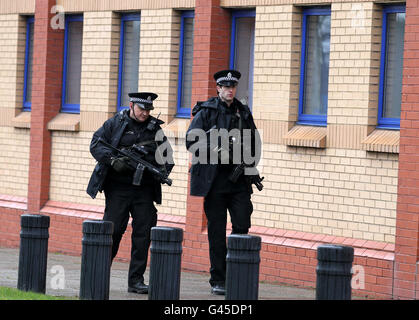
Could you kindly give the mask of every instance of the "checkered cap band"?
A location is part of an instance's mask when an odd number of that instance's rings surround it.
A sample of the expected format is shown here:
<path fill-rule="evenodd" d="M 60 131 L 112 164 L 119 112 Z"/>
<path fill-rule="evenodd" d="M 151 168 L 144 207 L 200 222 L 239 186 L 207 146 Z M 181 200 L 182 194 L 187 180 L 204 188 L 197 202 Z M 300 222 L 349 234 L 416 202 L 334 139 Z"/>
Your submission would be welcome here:
<path fill-rule="evenodd" d="M 152 101 L 150 100 L 148 100 L 140 98 L 131 97 L 130 100 L 130 102 L 137 103 L 152 104 Z"/>
<path fill-rule="evenodd" d="M 238 82 L 238 79 L 236 77 L 232 77 L 233 76 L 229 77 L 222 77 L 218 79 L 217 78 L 217 83 L 221 82 L 222 81 L 233 81 Z"/>

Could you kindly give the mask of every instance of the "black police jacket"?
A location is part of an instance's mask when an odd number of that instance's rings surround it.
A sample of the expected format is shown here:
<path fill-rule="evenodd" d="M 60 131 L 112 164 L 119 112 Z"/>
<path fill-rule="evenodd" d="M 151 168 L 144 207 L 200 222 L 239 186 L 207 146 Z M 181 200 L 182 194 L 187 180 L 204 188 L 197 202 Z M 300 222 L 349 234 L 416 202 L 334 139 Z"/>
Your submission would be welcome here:
<path fill-rule="evenodd" d="M 122 110 L 109 119 L 105 121 L 103 125 L 94 133 L 90 145 L 90 151 L 92 155 L 97 161 L 97 163 L 93 171 L 88 184 L 86 192 L 93 198 L 95 198 L 98 192 L 102 192 L 104 188 L 104 184 L 109 170 L 111 167 L 111 157 L 116 155 L 114 151 L 100 143 L 97 142 L 100 137 L 113 146 L 118 147 L 121 138 L 128 124 L 129 118 L 129 110 Z M 156 123 L 152 129 L 146 129 L 144 133 L 145 137 L 144 140 L 154 140 L 157 132 L 161 129 L 160 125 L 164 123 L 163 121 L 150 116 L 150 120 L 155 120 Z M 170 173 L 174 165 L 171 147 L 165 136 L 163 136 L 162 142 L 158 142 L 158 144 L 165 142 L 168 148 L 170 163 L 166 165 L 166 170 Z M 161 184 L 155 179 L 153 185 L 155 189 L 155 198 L 153 199 L 157 204 L 161 204 L 162 195 L 161 188 Z"/>
<path fill-rule="evenodd" d="M 191 132 L 194 129 L 201 129 L 207 132 L 212 128 L 221 129 L 229 129 L 232 114 L 224 113 L 219 104 L 222 103 L 219 97 L 213 97 L 204 102 L 199 102 L 192 108 L 192 114 L 194 117 L 191 122 L 186 134 L 186 148 L 190 151 L 191 146 L 198 142 L 193 139 Z M 190 182 L 190 195 L 195 196 L 206 196 L 211 188 L 218 171 L 218 164 L 211 164 L 193 163 L 190 170 L 191 177 Z M 248 106 L 244 105 L 238 100 L 234 98 L 234 102 L 238 107 L 245 123 L 245 127 L 256 131 L 256 126 Z M 252 193 L 252 188 L 249 182 L 248 187 L 249 192 Z"/>

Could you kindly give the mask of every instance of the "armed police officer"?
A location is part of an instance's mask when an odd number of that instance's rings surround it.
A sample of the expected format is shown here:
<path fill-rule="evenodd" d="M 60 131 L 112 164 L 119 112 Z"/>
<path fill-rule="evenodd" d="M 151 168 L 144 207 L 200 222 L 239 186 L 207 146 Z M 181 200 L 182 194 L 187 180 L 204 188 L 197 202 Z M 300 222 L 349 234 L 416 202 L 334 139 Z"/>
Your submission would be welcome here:
<path fill-rule="evenodd" d="M 186 135 L 186 146 L 193 156 L 191 169 L 190 192 L 191 196 L 204 196 L 204 209 L 207 219 L 210 262 L 210 282 L 212 294 L 225 295 L 226 263 L 226 232 L 227 210 L 230 214 L 232 226 L 232 233 L 247 234 L 251 224 L 251 215 L 253 211 L 253 206 L 251 201 L 252 183 L 256 183 L 259 190 L 263 187 L 256 167 L 260 153 L 260 139 L 251 113 L 248 107 L 235 98 L 238 82 L 241 76 L 240 72 L 235 70 L 223 70 L 214 74 L 218 95 L 204 102 L 197 102 L 192 111 L 193 118 Z M 253 161 L 247 161 L 243 171 L 243 157 L 246 150 L 255 156 Z M 248 141 L 244 136 L 244 132 L 250 132 Z"/>
<path fill-rule="evenodd" d="M 162 180 L 147 168 L 143 170 L 141 180 L 133 184 L 133 179 L 135 167 L 130 163 L 131 159 L 115 152 L 115 148 L 131 153 L 157 168 L 168 175 L 174 166 L 171 146 L 161 130 L 161 126 L 164 122 L 150 115 L 150 111 L 154 109 L 153 101 L 157 98 L 157 94 L 147 92 L 129 93 L 130 102 L 129 109 L 122 110 L 106 121 L 93 135 L 90 146 L 90 151 L 92 155 L 98 162 L 91 176 L 86 192 L 94 199 L 98 192 L 104 191 L 105 199 L 105 208 L 103 220 L 110 221 L 114 224 L 112 251 L 112 260 L 116 256 L 121 239 L 127 227 L 130 215 L 132 219 L 132 243 L 128 279 L 128 292 L 143 293 L 148 293 L 148 286 L 144 282 L 144 274 L 147 262 L 151 228 L 157 225 L 157 210 L 153 203 L 161 204 L 162 197 L 161 186 Z"/>

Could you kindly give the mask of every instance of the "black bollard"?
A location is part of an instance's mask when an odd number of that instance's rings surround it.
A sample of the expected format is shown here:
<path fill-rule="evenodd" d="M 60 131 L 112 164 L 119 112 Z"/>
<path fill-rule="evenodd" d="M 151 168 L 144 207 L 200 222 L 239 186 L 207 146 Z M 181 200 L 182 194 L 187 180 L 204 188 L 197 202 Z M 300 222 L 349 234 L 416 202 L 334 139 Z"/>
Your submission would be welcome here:
<path fill-rule="evenodd" d="M 21 217 L 20 247 L 19 262 L 18 281 L 17 288 L 23 291 L 29 291 L 41 293 L 45 293 L 46 289 L 47 262 L 49 233 L 50 217 L 45 215 L 23 214 Z"/>
<path fill-rule="evenodd" d="M 81 275 L 80 280 L 80 287 L 79 298 L 83 300 L 109 300 L 109 295 L 111 260 L 112 239 L 113 227 L 113 223 L 109 221 L 95 220 L 84 220 L 82 228 L 83 232 L 82 245 Z"/>
<path fill-rule="evenodd" d="M 259 269 L 260 257 L 261 241 L 261 237 L 244 234 L 232 234 L 228 236 L 226 264 L 226 293 L 225 300 L 258 300 L 259 276 Z"/>
<path fill-rule="evenodd" d="M 152 227 L 151 232 L 150 261 L 150 273 L 148 299 L 151 300 L 179 300 L 181 268 L 181 261 L 183 234 L 183 230 L 179 228 L 163 227 Z"/>
<path fill-rule="evenodd" d="M 320 245 L 317 250 L 317 254 L 318 264 L 316 268 L 317 279 L 316 280 L 316 300 L 351 300 L 351 282 L 352 274 L 351 269 L 354 255 L 354 251 L 353 247 L 332 245 Z"/>

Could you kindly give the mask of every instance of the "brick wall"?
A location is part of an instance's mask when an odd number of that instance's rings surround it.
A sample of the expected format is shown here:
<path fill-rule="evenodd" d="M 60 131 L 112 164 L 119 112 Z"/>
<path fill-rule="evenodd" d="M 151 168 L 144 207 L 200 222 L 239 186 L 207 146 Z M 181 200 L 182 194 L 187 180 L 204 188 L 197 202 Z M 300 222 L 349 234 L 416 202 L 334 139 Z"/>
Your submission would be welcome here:
<path fill-rule="evenodd" d="M 0 127 L 0 143 L 3 151 L 0 155 L 1 170 L 0 171 L 0 194 L 12 194 L 22 196 L 27 196 L 29 137 L 29 131 L 26 129 L 16 129 L 12 127 L 11 122 L 21 109 L 23 105 L 23 89 L 24 67 L 26 28 L 26 19 L 16 14 L 11 14 L 7 15 L 0 15 Z"/>
<path fill-rule="evenodd" d="M 361 151 L 338 149 L 316 150 L 308 148 L 293 148 L 270 144 L 264 144 L 262 173 L 265 177 L 263 192 L 256 191 L 252 197 L 255 209 L 252 218 L 253 225 L 264 226 L 299 231 L 394 243 L 397 190 L 397 155 L 385 155 L 369 154 L 364 159 L 365 151 Z"/>
<path fill-rule="evenodd" d="M 370 1 L 332 1 L 331 57 L 329 83 L 329 122 L 326 134 L 326 149 L 320 149 L 290 146 L 284 143 L 283 136 L 292 129 L 297 118 L 299 80 L 301 8 L 289 0 L 273 5 L 268 0 L 257 0 L 255 32 L 254 95 L 253 112 L 265 142 L 261 172 L 265 177 L 264 190 L 253 195 L 254 208 L 251 232 L 262 236 L 261 280 L 314 287 L 315 250 L 320 243 L 348 244 L 355 247 L 355 263 L 365 267 L 367 287 L 359 293 L 391 298 L 393 281 L 395 297 L 417 298 L 416 264 L 418 253 L 415 167 L 416 141 L 416 79 L 417 59 L 416 14 L 417 0 L 408 1 L 407 10 L 406 45 L 400 152 L 400 163 L 398 153 L 372 152 L 364 150 L 360 144 L 375 128 L 377 108 L 377 89 L 381 26 L 381 6 Z M 111 11 L 120 8 L 120 4 L 107 3 L 108 8 L 97 8 L 98 2 L 61 1 L 70 12 L 84 12 L 83 54 L 80 129 L 71 131 L 46 130 L 48 121 L 58 112 L 61 89 L 61 72 L 57 69 L 62 60 L 60 48 L 62 33 L 49 30 L 38 54 L 50 48 L 49 62 L 37 67 L 39 106 L 32 115 L 31 131 L 12 126 L 11 122 L 21 109 L 25 26 L 17 8 L 10 9 L 15 14 L 0 14 L 0 81 L 8 90 L 0 90 L 0 146 L 15 151 L 12 158 L 7 152 L 0 155 L 0 161 L 7 166 L 0 169 L 0 245 L 18 246 L 19 218 L 21 213 L 40 211 L 51 216 L 51 250 L 80 255 L 81 222 L 87 218 L 101 218 L 104 202 L 102 193 L 94 201 L 84 192 L 95 163 L 88 150 L 92 134 L 116 109 L 116 98 L 120 15 Z M 171 176 L 174 180 L 173 187 L 163 186 L 163 203 L 159 208 L 159 224 L 171 224 L 185 229 L 183 269 L 207 272 L 209 267 L 205 216 L 201 198 L 189 196 L 188 179 L 189 156 L 184 147 L 183 130 L 172 119 L 175 112 L 179 33 L 179 13 L 163 2 L 140 8 L 132 3 L 130 9 L 141 10 L 142 17 L 139 88 L 160 93 L 156 109 L 168 123 L 167 129 L 177 138 L 173 140 L 177 164 Z M 215 71 L 228 66 L 230 35 L 230 13 L 219 6 L 226 5 L 245 8 L 250 2 L 233 0 L 211 1 L 196 0 L 192 102 L 204 100 L 216 93 L 212 76 Z M 129 228 L 118 258 L 129 259 Z M 192 7 L 190 1 L 179 1 L 176 9 Z M 55 76 L 46 80 L 41 75 L 51 70 Z M 45 16 L 41 26 L 46 28 L 49 17 Z M 56 90 L 44 90 L 48 85 L 56 85 Z M 29 162 L 32 176 L 28 179 Z M 47 1 L 45 9 L 55 1 Z M 396 266 L 393 280 L 393 262 Z"/>
<path fill-rule="evenodd" d="M 83 16 L 83 37 L 81 83 L 80 101 L 81 125 L 81 131 L 87 131 L 96 130 L 106 120 L 113 115 L 116 110 L 118 76 L 120 24 L 119 15 L 113 12 L 108 11 L 104 12 L 100 11 L 98 12 L 85 12 Z"/>
<path fill-rule="evenodd" d="M 63 46 L 59 45 L 63 43 L 64 35 L 64 31 L 59 29 L 53 30 L 49 24 L 53 15 L 50 13 L 50 9 L 56 2 L 51 0 L 49 1 L 37 1 L 35 8 L 34 39 L 32 103 L 31 111 L 30 148 L 28 188 L 28 210 L 33 213 L 39 212 L 39 211 L 49 198 L 51 155 L 51 134 L 47 128 L 47 123 L 57 115 L 61 107 L 62 70 Z"/>
<path fill-rule="evenodd" d="M 399 298 L 418 299 L 419 295 L 418 260 L 419 254 L 419 177 L 418 173 L 419 149 L 418 129 L 419 125 L 419 89 L 419 39 L 418 35 L 419 19 L 419 1 L 411 0 L 406 3 L 406 24 L 405 33 L 403 82 L 400 133 L 400 147 L 399 170 L 397 211 L 395 267 L 395 296 Z"/>
<path fill-rule="evenodd" d="M 159 96 L 155 103 L 155 109 L 153 112 L 156 116 L 161 112 L 160 118 L 166 122 L 173 120 L 177 111 L 176 109 L 177 97 L 177 88 L 180 35 L 180 13 L 171 9 L 164 9 L 160 10 L 141 10 L 141 17 L 140 59 L 139 76 L 139 90 L 149 92 L 156 92 Z"/>

